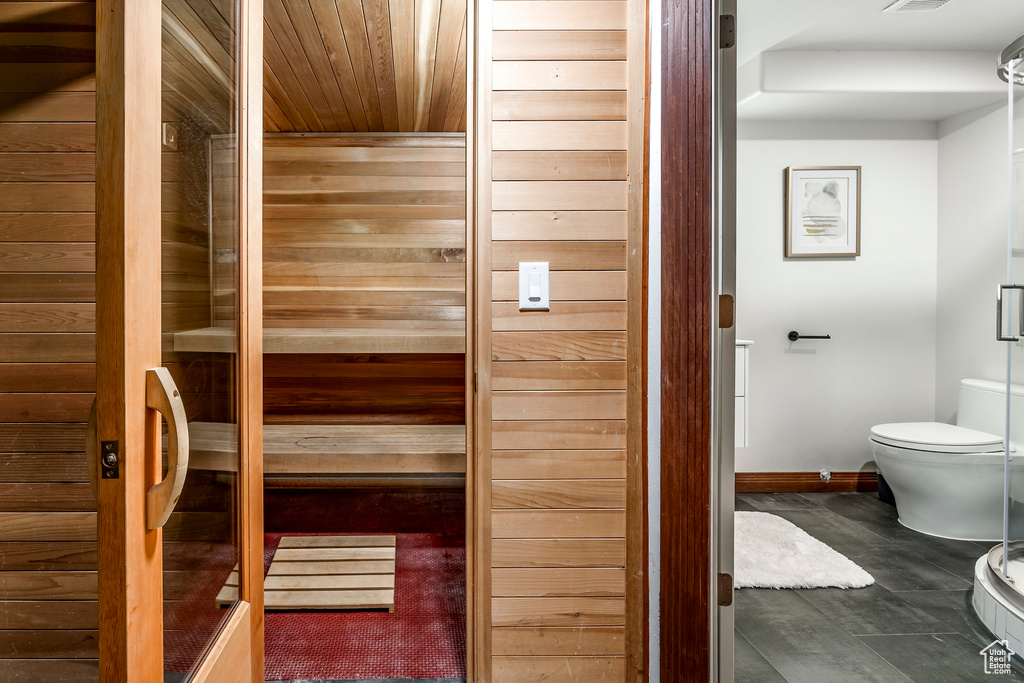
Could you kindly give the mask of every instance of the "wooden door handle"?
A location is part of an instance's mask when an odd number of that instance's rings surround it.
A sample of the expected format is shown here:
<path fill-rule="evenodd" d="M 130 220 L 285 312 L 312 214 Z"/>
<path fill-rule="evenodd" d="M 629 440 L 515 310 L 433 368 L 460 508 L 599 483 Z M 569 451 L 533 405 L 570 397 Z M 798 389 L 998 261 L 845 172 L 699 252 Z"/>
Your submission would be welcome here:
<path fill-rule="evenodd" d="M 90 487 L 95 500 L 98 502 L 98 490 L 99 468 L 98 453 L 97 430 L 97 398 L 94 397 L 88 418 L 85 451 L 87 471 Z"/>
<path fill-rule="evenodd" d="M 162 367 L 147 370 L 146 392 L 147 396 L 147 407 L 161 413 L 168 425 L 168 467 L 166 477 L 147 491 L 146 502 L 146 515 L 147 527 L 152 530 L 163 526 L 173 511 L 183 488 L 188 468 L 189 446 L 189 435 L 186 415 L 180 394 L 168 370 Z"/>

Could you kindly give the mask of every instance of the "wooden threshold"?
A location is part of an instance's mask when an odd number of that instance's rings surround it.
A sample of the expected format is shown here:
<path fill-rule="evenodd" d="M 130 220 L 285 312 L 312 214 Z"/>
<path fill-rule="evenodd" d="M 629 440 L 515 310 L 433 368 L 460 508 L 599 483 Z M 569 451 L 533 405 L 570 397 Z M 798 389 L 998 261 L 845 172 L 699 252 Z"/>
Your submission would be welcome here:
<path fill-rule="evenodd" d="M 409 353 L 465 353 L 465 333 L 463 329 L 434 327 L 404 328 L 363 327 L 359 328 L 266 328 L 263 334 L 263 353 L 276 354 Z M 235 331 L 227 327 L 209 327 L 175 333 L 173 337 L 174 352 L 202 352 L 233 353 L 237 347 Z"/>
<path fill-rule="evenodd" d="M 271 564 L 264 586 L 265 610 L 355 610 L 385 609 L 394 613 L 396 536 L 392 535 L 345 536 L 287 536 L 282 538 Z M 238 576 L 236 567 L 215 600 L 218 607 L 231 606 L 237 598 Z"/>
<path fill-rule="evenodd" d="M 737 472 L 735 476 L 735 489 L 737 493 L 830 492 L 871 492 L 878 491 L 878 484 L 876 472 L 870 471 L 855 471 L 853 472 L 832 472 L 830 482 L 822 481 L 818 472 Z"/>
<path fill-rule="evenodd" d="M 395 474 L 464 474 L 466 470 L 466 429 L 464 425 L 265 425 L 263 429 L 263 458 L 265 474 L 337 474 L 360 475 Z M 190 440 L 189 468 L 225 472 L 236 471 L 238 462 L 236 424 L 193 422 L 189 424 Z"/>

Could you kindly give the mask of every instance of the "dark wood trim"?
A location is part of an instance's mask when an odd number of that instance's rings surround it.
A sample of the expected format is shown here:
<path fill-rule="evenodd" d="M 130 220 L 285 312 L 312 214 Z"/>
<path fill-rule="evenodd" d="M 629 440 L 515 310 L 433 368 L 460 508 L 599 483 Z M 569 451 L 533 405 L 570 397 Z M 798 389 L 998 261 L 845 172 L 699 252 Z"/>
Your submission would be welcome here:
<path fill-rule="evenodd" d="M 662 0 L 662 265 L 661 568 L 660 667 L 662 681 L 707 681 L 711 671 L 711 561 L 712 533 L 710 513 L 712 476 L 711 437 L 712 340 L 714 335 L 712 316 L 713 219 L 715 212 L 712 178 L 713 146 L 712 109 L 715 6 L 711 0 Z"/>
<path fill-rule="evenodd" d="M 851 472 L 832 472 L 830 482 L 822 481 L 818 472 L 753 472 L 735 473 L 735 487 L 737 493 L 823 492 L 833 491 L 840 492 L 878 492 L 878 483 L 876 473 L 872 471 L 855 471 Z"/>

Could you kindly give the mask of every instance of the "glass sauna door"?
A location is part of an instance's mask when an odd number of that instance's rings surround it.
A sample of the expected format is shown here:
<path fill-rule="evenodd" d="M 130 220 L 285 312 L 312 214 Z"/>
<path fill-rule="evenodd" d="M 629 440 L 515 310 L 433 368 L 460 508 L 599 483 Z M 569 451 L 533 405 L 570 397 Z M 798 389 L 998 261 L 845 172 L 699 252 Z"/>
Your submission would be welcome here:
<path fill-rule="evenodd" d="M 100 670 L 102 680 L 262 682 L 262 549 L 260 224 L 261 208 L 261 49 L 262 3 L 234 0 L 103 0 L 97 3 L 98 23 L 97 102 L 97 406 L 94 432 L 90 433 L 99 509 Z"/>

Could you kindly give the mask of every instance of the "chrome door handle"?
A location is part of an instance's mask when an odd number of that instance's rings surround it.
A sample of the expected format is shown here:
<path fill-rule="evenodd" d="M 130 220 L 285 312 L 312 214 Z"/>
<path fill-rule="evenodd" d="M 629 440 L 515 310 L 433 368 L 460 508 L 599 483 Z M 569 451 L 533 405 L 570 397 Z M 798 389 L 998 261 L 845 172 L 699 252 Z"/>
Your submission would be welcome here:
<path fill-rule="evenodd" d="M 1024 284 L 1009 283 L 998 285 L 997 292 L 996 336 L 998 341 L 1015 342 L 1019 341 L 1021 336 L 1024 336 Z M 1003 335 L 1003 292 L 1009 290 L 1015 290 L 1022 290 L 1022 294 L 1019 298 L 1018 322 L 1019 336 Z"/>
<path fill-rule="evenodd" d="M 152 530 L 163 526 L 173 511 L 183 488 L 188 467 L 189 447 L 189 438 L 186 413 L 180 395 L 168 370 L 162 367 L 147 370 L 146 392 L 147 396 L 147 407 L 158 411 L 164 418 L 168 425 L 168 468 L 166 477 L 147 491 L 146 500 L 146 517 L 147 527 Z"/>

